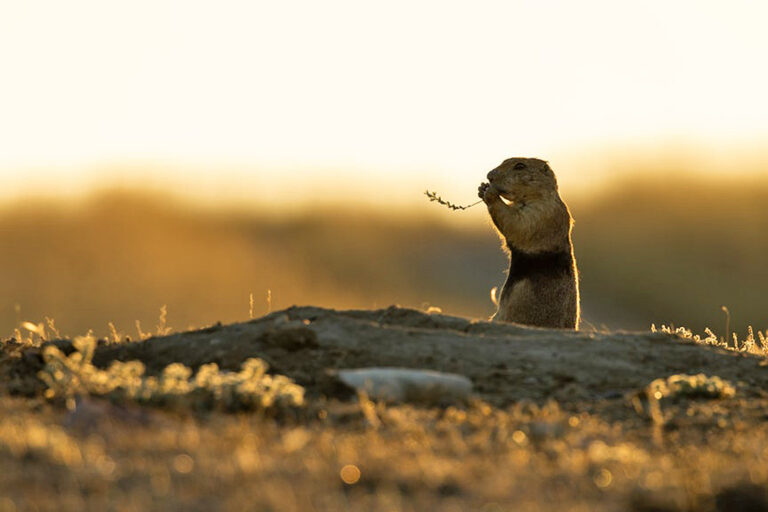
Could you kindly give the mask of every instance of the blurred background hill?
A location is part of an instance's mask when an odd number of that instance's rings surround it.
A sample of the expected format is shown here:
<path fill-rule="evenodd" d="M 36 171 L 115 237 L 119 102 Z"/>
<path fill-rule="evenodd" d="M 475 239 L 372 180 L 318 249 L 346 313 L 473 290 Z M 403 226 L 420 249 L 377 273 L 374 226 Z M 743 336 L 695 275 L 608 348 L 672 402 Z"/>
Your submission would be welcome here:
<path fill-rule="evenodd" d="M 148 332 L 157 324 L 160 306 L 167 305 L 169 324 L 180 329 L 249 318 L 249 294 L 254 294 L 254 315 L 296 304 L 317 304 L 341 308 L 375 308 L 396 304 L 417 308 L 440 307 L 445 313 L 483 318 L 493 313 L 489 290 L 503 283 L 507 259 L 481 205 L 464 212 L 452 212 L 417 196 L 410 207 L 308 205 L 294 212 L 202 206 L 188 199 L 138 190 L 101 191 L 77 201 L 32 199 L 7 204 L 0 212 L 0 233 L 5 243 L 0 255 L 4 291 L 0 303 L 0 331 L 9 333 L 23 321 L 41 322 L 45 316 L 54 318 L 61 332 L 74 335 L 92 329 L 103 336 L 110 321 L 126 334 L 135 335 L 137 319 Z M 732 327 L 743 332 L 749 324 L 760 330 L 768 327 L 765 296 L 768 280 L 765 258 L 768 251 L 768 211 L 764 208 L 768 182 L 756 178 L 729 179 L 653 169 L 646 174 L 618 179 L 594 195 L 567 197 L 576 221 L 574 240 L 580 266 L 585 328 L 648 329 L 652 323 L 686 326 L 700 332 L 708 326 L 722 333 L 726 324 L 720 306 L 729 306 L 733 316 Z"/>

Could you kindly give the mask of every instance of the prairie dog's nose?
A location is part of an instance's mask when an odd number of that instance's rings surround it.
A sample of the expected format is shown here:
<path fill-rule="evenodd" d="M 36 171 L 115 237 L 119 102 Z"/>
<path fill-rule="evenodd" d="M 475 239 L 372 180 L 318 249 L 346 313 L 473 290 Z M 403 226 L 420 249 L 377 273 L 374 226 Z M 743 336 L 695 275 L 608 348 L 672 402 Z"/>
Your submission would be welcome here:
<path fill-rule="evenodd" d="M 494 169 L 487 174 L 487 179 L 490 181 L 494 179 L 495 179 L 498 174 L 498 173 L 497 169 Z"/>

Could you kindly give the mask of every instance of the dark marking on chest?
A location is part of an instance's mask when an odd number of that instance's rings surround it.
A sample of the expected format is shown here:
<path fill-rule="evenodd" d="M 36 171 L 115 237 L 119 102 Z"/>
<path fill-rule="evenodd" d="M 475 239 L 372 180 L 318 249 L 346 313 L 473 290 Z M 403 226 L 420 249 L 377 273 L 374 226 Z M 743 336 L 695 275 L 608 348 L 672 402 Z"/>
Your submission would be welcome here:
<path fill-rule="evenodd" d="M 513 284 L 524 279 L 545 278 L 553 278 L 565 275 L 573 275 L 573 260 L 570 250 L 550 251 L 531 253 L 524 252 L 510 244 L 507 244 L 510 252 L 510 266 L 507 280 L 504 286 L 503 295 L 511 290 Z"/>

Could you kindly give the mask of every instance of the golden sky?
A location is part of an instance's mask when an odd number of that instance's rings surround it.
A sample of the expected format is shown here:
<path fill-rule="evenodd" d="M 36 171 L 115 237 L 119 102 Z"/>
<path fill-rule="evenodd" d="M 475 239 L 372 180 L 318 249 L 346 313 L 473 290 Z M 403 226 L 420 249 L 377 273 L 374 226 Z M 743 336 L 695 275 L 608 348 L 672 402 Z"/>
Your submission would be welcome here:
<path fill-rule="evenodd" d="M 564 182 L 583 184 L 602 171 L 592 158 L 598 148 L 629 147 L 651 152 L 676 145 L 719 156 L 734 147 L 753 150 L 768 141 L 768 38 L 765 34 L 768 5 L 764 0 L 530 1 L 296 1 L 41 0 L 0 2 L 0 196 L 30 191 L 69 192 L 113 182 L 171 186 L 183 193 L 293 195 L 301 197 L 322 193 L 352 194 L 364 183 L 370 188 L 391 186 L 389 195 L 427 183 L 453 192 L 474 187 L 488 169 L 512 154 L 549 158 Z"/>

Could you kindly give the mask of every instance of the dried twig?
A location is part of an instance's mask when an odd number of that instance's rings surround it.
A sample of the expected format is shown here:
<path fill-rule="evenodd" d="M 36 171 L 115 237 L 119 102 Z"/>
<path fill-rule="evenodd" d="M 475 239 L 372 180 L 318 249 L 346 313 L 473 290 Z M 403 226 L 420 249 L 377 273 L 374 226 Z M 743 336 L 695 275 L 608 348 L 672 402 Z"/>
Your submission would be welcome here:
<path fill-rule="evenodd" d="M 430 200 L 436 202 L 449 208 L 452 210 L 465 210 L 474 206 L 481 203 L 482 200 L 472 204 L 464 206 L 457 205 L 445 200 L 441 197 L 435 192 L 431 192 L 427 190 L 425 194 Z"/>

